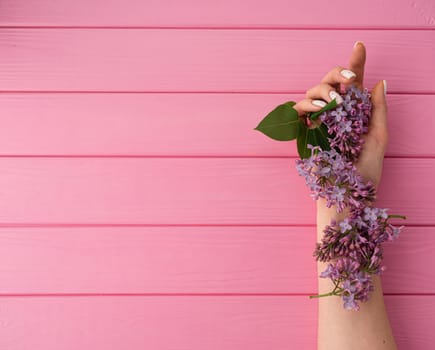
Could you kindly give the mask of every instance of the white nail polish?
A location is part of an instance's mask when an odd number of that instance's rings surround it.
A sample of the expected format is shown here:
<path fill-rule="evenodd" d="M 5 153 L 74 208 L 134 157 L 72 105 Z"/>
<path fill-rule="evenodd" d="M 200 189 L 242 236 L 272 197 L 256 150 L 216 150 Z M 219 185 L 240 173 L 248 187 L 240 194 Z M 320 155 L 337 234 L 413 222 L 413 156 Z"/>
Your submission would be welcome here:
<path fill-rule="evenodd" d="M 332 90 L 329 93 L 329 95 L 332 100 L 336 99 L 336 102 L 337 104 L 341 104 L 344 100 L 343 99 L 336 91 Z"/>
<path fill-rule="evenodd" d="M 383 80 L 384 90 L 384 95 L 386 95 L 387 91 L 387 84 L 386 80 Z"/>
<path fill-rule="evenodd" d="M 355 42 L 353 47 L 356 47 L 358 43 L 360 43 L 364 45 L 364 42 L 361 41 L 357 41 Z"/>
<path fill-rule="evenodd" d="M 347 79 L 349 79 L 356 76 L 356 74 L 350 70 L 346 69 L 344 69 L 340 72 L 341 74 L 341 75 L 345 77 Z"/>
<path fill-rule="evenodd" d="M 322 107 L 326 106 L 327 103 L 321 100 L 312 100 L 312 104 L 316 106 L 324 108 Z"/>

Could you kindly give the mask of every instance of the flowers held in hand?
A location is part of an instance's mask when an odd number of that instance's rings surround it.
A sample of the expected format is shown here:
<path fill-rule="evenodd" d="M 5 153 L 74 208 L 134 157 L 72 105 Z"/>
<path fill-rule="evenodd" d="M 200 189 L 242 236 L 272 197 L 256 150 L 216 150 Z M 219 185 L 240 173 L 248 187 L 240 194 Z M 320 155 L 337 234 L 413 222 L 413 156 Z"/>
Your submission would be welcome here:
<path fill-rule="evenodd" d="M 370 94 L 366 91 L 362 92 L 352 84 L 348 88 L 344 97 L 344 102 L 334 110 L 326 113 L 322 113 L 319 118 L 327 127 L 329 134 L 334 136 L 329 139 L 331 149 L 335 147 L 343 157 L 351 161 L 356 160 L 361 151 L 363 143 L 362 135 L 368 132 L 368 126 L 372 105 L 370 99 Z"/>
<path fill-rule="evenodd" d="M 296 102 L 290 101 L 277 107 L 265 117 L 255 129 L 276 140 L 283 141 L 297 139 L 298 151 L 301 159 L 296 160 L 296 168 L 300 176 L 304 177 L 313 199 L 325 198 L 327 207 L 335 206 L 338 213 L 349 207 L 349 216 L 338 222 L 333 219 L 323 230 L 324 234 L 321 242 L 317 243 L 313 256 L 319 261 L 328 262 L 327 268 L 319 275 L 323 278 L 330 278 L 335 288 L 329 293 L 309 296 L 313 298 L 336 295 L 342 297 L 344 309 L 360 310 L 359 302 L 366 302 L 369 298 L 369 294 L 374 288 L 371 276 L 384 272 L 382 243 L 396 239 L 404 226 L 396 227 L 389 223 L 390 218 L 405 218 L 404 216 L 387 214 L 388 209 L 377 208 L 373 206 L 376 196 L 376 191 L 373 183 L 364 180 L 353 163 L 358 160 L 364 142 L 362 135 L 367 133 L 372 106 L 368 90 L 361 91 L 352 84 L 346 88 L 343 102 L 338 108 L 334 100 L 314 114 L 308 113 L 304 121 L 292 107 Z M 311 121 L 318 119 L 323 123 L 313 128 Z"/>

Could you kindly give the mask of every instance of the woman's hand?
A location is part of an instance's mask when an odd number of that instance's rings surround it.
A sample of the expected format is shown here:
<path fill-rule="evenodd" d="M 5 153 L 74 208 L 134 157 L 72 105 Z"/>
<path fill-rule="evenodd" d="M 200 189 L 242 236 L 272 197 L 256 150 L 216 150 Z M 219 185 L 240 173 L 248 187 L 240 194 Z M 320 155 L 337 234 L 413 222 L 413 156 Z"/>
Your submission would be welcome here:
<path fill-rule="evenodd" d="M 363 92 L 364 67 L 366 59 L 366 50 L 364 44 L 358 41 L 353 47 L 348 68 L 337 66 L 331 70 L 321 79 L 320 83 L 307 90 L 305 98 L 297 103 L 293 106 L 301 117 L 307 114 L 307 112 L 317 112 L 328 103 L 336 98 L 337 105 L 343 103 L 343 99 L 340 94 L 342 93 L 342 86 L 347 86 L 353 84 Z M 386 81 L 380 80 L 371 91 L 372 112 L 369 122 L 369 130 L 367 134 L 363 135 L 364 142 L 360 156 L 356 164 L 358 170 L 365 180 L 370 180 L 377 188 L 381 179 L 383 160 L 388 141 L 387 118 L 387 106 L 384 91 L 384 83 L 386 91 Z"/>

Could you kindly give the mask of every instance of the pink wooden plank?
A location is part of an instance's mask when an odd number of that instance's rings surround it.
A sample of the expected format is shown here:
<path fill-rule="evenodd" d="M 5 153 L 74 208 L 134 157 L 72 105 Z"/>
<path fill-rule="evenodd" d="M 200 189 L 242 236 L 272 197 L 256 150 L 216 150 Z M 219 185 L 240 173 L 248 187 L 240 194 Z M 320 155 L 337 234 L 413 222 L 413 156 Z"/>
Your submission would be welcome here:
<path fill-rule="evenodd" d="M 63 293 L 69 294 L 82 293 L 300 293 L 313 294 L 317 293 L 316 264 L 312 255 L 316 238 L 315 227 L 76 227 L 72 228 L 58 227 L 45 228 L 34 227 L 30 228 L 0 228 L 0 294 Z M 397 241 L 384 245 L 387 270 L 382 277 L 384 293 L 435 293 L 435 272 L 426 266 L 435 266 L 435 229 L 431 227 L 406 227 Z"/>
<path fill-rule="evenodd" d="M 2 297 L 2 326 L 0 330 L 0 346 L 5 349 L 14 350 L 31 348 L 48 350 L 103 349 L 123 349 L 128 339 L 128 349 L 188 349 L 192 350 L 215 349 L 237 350 L 242 349 L 316 349 L 317 302 L 304 296 L 260 297 L 239 297 L 235 296 L 223 297 L 206 296 L 202 297 L 137 297 Z M 432 350 L 435 339 L 433 328 L 435 324 L 435 296 L 386 296 L 386 305 L 399 349 Z"/>
<path fill-rule="evenodd" d="M 295 143 L 272 141 L 253 129 L 266 114 L 279 104 L 291 100 L 298 101 L 305 97 L 300 94 L 136 94 L 6 94 L 0 94 L 0 103 L 2 107 L 0 135 L 0 155 L 170 155 L 287 156 L 297 156 Z M 387 156 L 435 156 L 435 144 L 432 140 L 435 121 L 427 111 L 435 110 L 435 95 L 388 95 L 390 139 Z M 177 112 L 174 116 L 174 105 Z"/>
<path fill-rule="evenodd" d="M 336 9 L 345 10 L 350 5 L 344 0 L 334 0 L 326 2 L 291 2 L 284 0 L 256 1 L 254 7 L 241 0 L 216 0 L 212 1 L 188 0 L 177 2 L 166 0 L 144 4 L 142 0 L 107 0 L 103 2 L 98 1 L 38 0 L 2 0 L 0 4 L 0 23 L 4 26 L 10 25 L 29 26 L 60 26 L 64 25 L 73 26 L 178 26 L 224 26 L 237 27 L 242 26 L 279 27 L 328 27 L 347 26 L 353 27 L 370 26 L 381 27 L 390 26 L 411 27 L 409 26 L 434 27 L 435 7 L 431 0 L 408 1 L 387 0 L 380 2 L 360 2 L 357 11 L 348 11 L 346 15 Z"/>
<path fill-rule="evenodd" d="M 0 204 L 0 223 L 76 223 L 205 224 L 314 224 L 315 203 L 309 196 L 303 178 L 297 175 L 293 159 L 207 158 L 53 158 L 1 158 L 0 186 L 2 193 Z M 379 194 L 379 206 L 390 208 L 393 213 L 407 215 L 407 224 L 419 224 L 434 225 L 435 199 L 431 194 L 435 192 L 435 159 L 386 159 L 384 166 L 384 175 Z"/>
<path fill-rule="evenodd" d="M 93 29 L 1 29 L 0 34 L 0 90 L 121 91 L 166 91 L 271 92 L 302 92 L 319 81 L 327 71 L 338 65 L 347 66 L 349 54 L 355 40 L 361 40 L 366 43 L 368 54 L 366 83 L 371 87 L 380 79 L 388 80 L 390 93 L 399 92 L 435 92 L 435 82 L 429 78 L 435 75 L 435 31 L 410 30 L 360 30 L 350 31 L 330 30 L 326 31 L 308 30 L 199 30 L 143 29 L 131 30 L 109 29 L 105 30 Z"/>

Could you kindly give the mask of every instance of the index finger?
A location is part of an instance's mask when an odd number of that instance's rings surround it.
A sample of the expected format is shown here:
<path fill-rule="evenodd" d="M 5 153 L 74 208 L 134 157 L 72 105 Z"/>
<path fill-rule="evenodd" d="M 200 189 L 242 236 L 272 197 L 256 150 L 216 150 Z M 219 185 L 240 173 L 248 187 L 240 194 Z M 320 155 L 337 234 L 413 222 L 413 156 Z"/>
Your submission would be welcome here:
<path fill-rule="evenodd" d="M 336 91 L 340 91 L 340 84 L 343 84 L 345 86 L 353 84 L 358 88 L 362 90 L 363 88 L 364 71 L 364 67 L 366 59 L 366 52 L 364 44 L 360 41 L 357 41 L 354 45 L 351 55 L 348 69 L 341 66 L 337 66 L 332 69 L 322 78 L 321 83 L 325 83 L 333 86 Z"/>
<path fill-rule="evenodd" d="M 354 80 L 354 85 L 361 90 L 363 90 L 364 70 L 366 59 L 366 51 L 364 43 L 362 41 L 358 41 L 354 44 L 349 63 L 349 69 L 356 73 L 356 76 Z"/>

